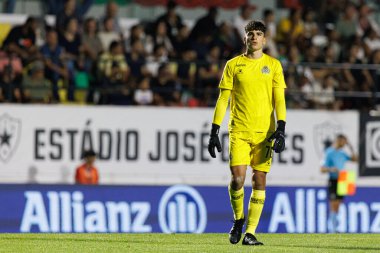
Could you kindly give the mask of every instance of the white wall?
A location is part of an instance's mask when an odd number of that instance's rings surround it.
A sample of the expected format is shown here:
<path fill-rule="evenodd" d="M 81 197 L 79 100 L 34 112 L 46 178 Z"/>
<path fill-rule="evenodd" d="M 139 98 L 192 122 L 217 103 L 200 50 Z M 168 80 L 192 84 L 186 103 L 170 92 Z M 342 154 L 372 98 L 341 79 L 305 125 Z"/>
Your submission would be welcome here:
<path fill-rule="evenodd" d="M 74 183 L 74 169 L 81 163 L 80 156 L 83 142 L 87 148 L 91 140 L 95 151 L 100 154 L 97 163 L 103 184 L 176 184 L 181 183 L 197 185 L 226 185 L 229 180 L 228 156 L 227 115 L 221 131 L 224 136 L 224 152 L 215 159 L 211 159 L 207 151 L 208 136 L 213 113 L 213 108 L 197 109 L 182 108 L 128 107 L 63 106 L 59 105 L 44 106 L 32 105 L 1 105 L 0 110 L 0 134 L 10 134 L 9 144 L 0 143 L 0 183 L 24 183 L 28 182 L 47 183 Z M 358 152 L 359 116 L 357 112 L 300 111 L 289 110 L 287 115 L 287 149 L 280 155 L 274 154 L 273 165 L 267 181 L 271 185 L 325 185 L 327 176 L 320 174 L 319 169 L 323 154 L 323 140 L 328 137 L 332 139 L 336 133 L 341 132 L 346 134 Z M 371 178 L 359 179 L 365 185 L 371 184 Z M 161 156 L 157 160 L 157 148 L 160 142 Z M 357 164 L 349 164 L 348 168 L 357 170 Z"/>

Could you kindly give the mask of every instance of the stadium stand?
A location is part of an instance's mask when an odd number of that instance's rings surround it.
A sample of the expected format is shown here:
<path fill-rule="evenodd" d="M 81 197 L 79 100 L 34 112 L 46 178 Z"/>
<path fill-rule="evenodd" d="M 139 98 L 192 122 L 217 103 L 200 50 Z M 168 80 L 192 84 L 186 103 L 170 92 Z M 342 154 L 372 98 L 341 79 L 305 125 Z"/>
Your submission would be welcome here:
<path fill-rule="evenodd" d="M 235 23 L 218 18 L 219 8 L 210 8 L 208 14 L 190 22 L 184 20 L 178 12 L 174 1 L 169 1 L 165 14 L 150 19 L 122 18 L 118 16 L 119 0 L 106 5 L 106 1 L 83 1 L 87 4 L 100 4 L 104 6 L 104 15 L 95 18 L 85 15 L 86 11 L 73 0 L 69 0 L 56 15 L 27 19 L 21 14 L 2 14 L 0 34 L 2 76 L 11 71 L 15 81 L 11 88 L 2 77 L 0 102 L 29 103 L 67 103 L 133 105 L 211 106 L 215 103 L 218 81 L 226 59 L 243 52 L 243 45 Z M 262 11 L 262 16 L 269 28 L 267 53 L 279 59 L 283 64 L 287 85 L 287 104 L 289 108 L 326 109 L 334 110 L 357 109 L 366 111 L 377 108 L 379 93 L 379 70 L 380 30 L 378 22 L 378 7 L 374 1 L 325 1 L 318 7 L 308 1 L 298 1 L 297 5 L 289 9 L 261 9 L 256 6 L 241 6 L 241 13 L 247 7 L 252 12 Z M 50 81 L 52 89 L 52 99 L 30 99 L 27 94 L 33 86 L 24 87 L 24 80 L 34 63 L 44 62 L 44 78 Z M 135 94 L 144 78 L 151 82 L 143 88 L 153 91 L 152 103 L 136 103 Z M 52 47 L 46 45 L 50 33 L 57 33 L 58 47 L 53 54 Z M 116 45 L 117 50 L 117 56 L 110 51 Z M 280 10 L 285 10 L 286 15 L 279 16 Z"/>

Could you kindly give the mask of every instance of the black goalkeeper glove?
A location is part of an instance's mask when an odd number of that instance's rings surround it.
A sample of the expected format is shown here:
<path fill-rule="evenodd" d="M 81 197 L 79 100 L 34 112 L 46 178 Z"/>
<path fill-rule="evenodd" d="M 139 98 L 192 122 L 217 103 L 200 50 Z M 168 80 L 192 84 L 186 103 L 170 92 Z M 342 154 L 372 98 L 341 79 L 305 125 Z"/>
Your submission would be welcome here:
<path fill-rule="evenodd" d="M 220 126 L 215 124 L 212 124 L 212 128 L 209 141 L 208 147 L 209 155 L 210 153 L 211 157 L 216 158 L 215 149 L 216 146 L 218 152 L 221 152 L 222 150 L 218 135 L 219 133 Z"/>
<path fill-rule="evenodd" d="M 274 140 L 273 150 L 277 153 L 284 151 L 285 147 L 285 121 L 281 120 L 280 119 L 277 123 L 277 128 L 275 132 L 268 138 L 268 141 L 271 142 Z"/>

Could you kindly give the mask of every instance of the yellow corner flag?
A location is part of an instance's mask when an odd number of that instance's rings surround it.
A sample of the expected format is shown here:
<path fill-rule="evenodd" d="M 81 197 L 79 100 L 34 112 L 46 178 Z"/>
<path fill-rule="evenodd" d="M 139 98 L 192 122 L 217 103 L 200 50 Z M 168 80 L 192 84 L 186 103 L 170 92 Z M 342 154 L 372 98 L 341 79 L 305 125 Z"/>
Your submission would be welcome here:
<path fill-rule="evenodd" d="M 356 173 L 353 171 L 343 170 L 339 172 L 337 190 L 337 194 L 342 196 L 349 195 L 354 195 L 356 191 Z"/>

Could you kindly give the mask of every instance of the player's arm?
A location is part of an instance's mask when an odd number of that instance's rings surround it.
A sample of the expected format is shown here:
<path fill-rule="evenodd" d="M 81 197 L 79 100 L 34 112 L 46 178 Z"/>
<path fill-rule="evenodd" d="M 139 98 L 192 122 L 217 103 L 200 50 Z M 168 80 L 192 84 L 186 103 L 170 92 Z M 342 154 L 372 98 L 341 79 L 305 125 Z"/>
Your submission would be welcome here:
<path fill-rule="evenodd" d="M 225 115 L 228 105 L 229 99 L 231 94 L 231 90 L 225 89 L 220 89 L 220 93 L 215 107 L 213 119 L 211 132 L 209 141 L 208 150 L 211 156 L 211 157 L 215 158 L 216 157 L 215 152 L 215 146 L 219 152 L 223 151 L 222 150 L 218 135 L 220 127 L 221 124 Z"/>
<path fill-rule="evenodd" d="M 273 101 L 276 114 L 277 122 L 277 128 L 275 132 L 269 137 L 268 141 L 275 140 L 273 146 L 273 150 L 277 153 L 282 152 L 285 148 L 285 135 L 286 113 L 285 94 L 285 90 L 286 86 L 284 78 L 282 66 L 279 61 L 278 63 L 277 61 L 273 78 Z"/>
<path fill-rule="evenodd" d="M 218 98 L 214 112 L 213 121 L 212 123 L 217 125 L 220 126 L 222 122 L 226 112 L 228 105 L 229 99 L 231 94 L 231 90 L 225 89 L 220 89 L 219 97 Z"/>
<path fill-rule="evenodd" d="M 281 121 L 286 122 L 286 112 L 285 93 L 284 88 L 276 87 L 272 89 L 274 90 L 273 91 L 274 99 L 276 115 L 277 121 Z"/>
<path fill-rule="evenodd" d="M 335 167 L 330 167 L 322 166 L 320 170 L 321 170 L 322 173 L 332 173 L 340 171 Z"/>
<path fill-rule="evenodd" d="M 347 145 L 351 153 L 350 160 L 356 162 L 358 161 L 358 157 L 354 151 L 353 147 L 349 141 L 347 139 Z"/>
<path fill-rule="evenodd" d="M 80 170 L 78 167 L 76 170 L 75 178 L 75 182 L 76 184 L 80 184 L 81 180 L 80 182 Z"/>
<path fill-rule="evenodd" d="M 268 141 L 270 141 L 275 140 L 273 146 L 273 150 L 277 153 L 278 153 L 282 152 L 285 148 L 285 132 L 286 116 L 286 112 L 285 95 L 284 88 L 280 87 L 274 87 L 273 90 L 273 94 L 276 114 L 277 122 L 277 128 L 275 132 L 269 137 Z"/>
<path fill-rule="evenodd" d="M 212 158 L 216 158 L 215 152 L 215 148 L 217 148 L 218 152 L 221 152 L 222 150 L 218 135 L 221 123 L 222 123 L 227 108 L 230 95 L 233 88 L 234 72 L 234 63 L 227 62 L 223 71 L 223 75 L 219 84 L 220 93 L 216 105 L 212 125 L 208 147 L 208 150 Z"/>
<path fill-rule="evenodd" d="M 327 153 L 326 156 L 325 160 L 322 165 L 320 169 L 321 173 L 332 173 L 340 171 L 335 167 L 334 167 L 332 162 L 331 153 Z"/>

